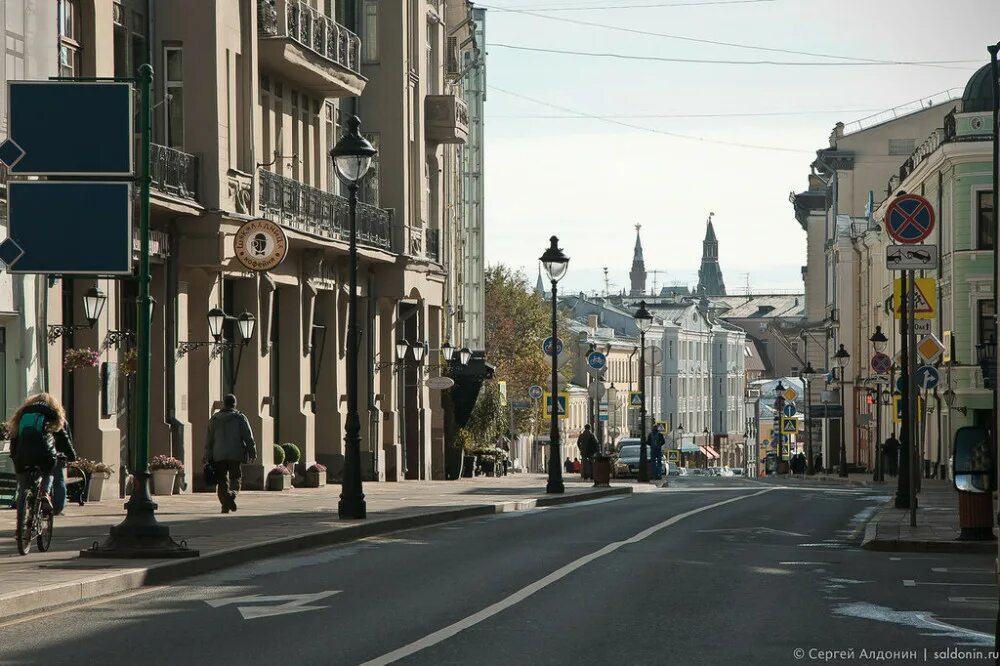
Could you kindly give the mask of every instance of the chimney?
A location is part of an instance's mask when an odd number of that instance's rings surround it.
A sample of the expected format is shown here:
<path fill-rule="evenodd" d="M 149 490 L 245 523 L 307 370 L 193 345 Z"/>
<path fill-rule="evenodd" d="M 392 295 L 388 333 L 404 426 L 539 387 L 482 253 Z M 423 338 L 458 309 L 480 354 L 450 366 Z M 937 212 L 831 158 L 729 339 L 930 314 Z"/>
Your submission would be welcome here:
<path fill-rule="evenodd" d="M 589 314 L 588 317 L 588 326 L 594 333 L 599 326 L 599 316 L 596 314 Z"/>

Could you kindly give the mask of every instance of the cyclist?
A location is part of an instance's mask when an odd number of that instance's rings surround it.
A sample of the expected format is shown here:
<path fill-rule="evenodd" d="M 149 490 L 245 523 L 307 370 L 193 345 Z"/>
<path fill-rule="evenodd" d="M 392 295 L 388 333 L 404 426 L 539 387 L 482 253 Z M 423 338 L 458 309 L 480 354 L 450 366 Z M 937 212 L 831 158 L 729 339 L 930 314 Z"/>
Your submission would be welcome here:
<path fill-rule="evenodd" d="M 58 457 L 63 456 L 69 461 L 76 461 L 76 456 L 68 431 L 64 409 L 55 397 L 46 393 L 41 393 L 29 397 L 8 422 L 9 430 L 12 434 L 10 451 L 17 476 L 20 494 L 31 482 L 30 468 L 38 468 L 43 473 L 42 498 L 43 506 L 48 510 L 52 509 L 51 493 L 53 481 L 53 474 L 57 471 Z"/>

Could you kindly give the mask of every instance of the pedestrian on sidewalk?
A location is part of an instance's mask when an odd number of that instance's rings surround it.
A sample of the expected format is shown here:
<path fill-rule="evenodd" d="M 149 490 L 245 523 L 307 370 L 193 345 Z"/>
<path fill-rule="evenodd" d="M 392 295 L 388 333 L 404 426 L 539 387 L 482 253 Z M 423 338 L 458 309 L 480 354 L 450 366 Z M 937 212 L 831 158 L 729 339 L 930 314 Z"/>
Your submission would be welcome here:
<path fill-rule="evenodd" d="M 592 431 L 590 424 L 586 424 L 577 441 L 577 445 L 580 451 L 582 462 L 582 478 L 587 479 L 592 477 L 592 461 L 593 457 L 598 451 L 599 443 Z"/>
<path fill-rule="evenodd" d="M 72 462 L 77 459 L 68 430 L 65 411 L 58 399 L 47 393 L 40 393 L 29 397 L 15 413 L 6 425 L 10 436 L 10 455 L 14 464 L 19 488 L 18 495 L 26 489 L 31 480 L 28 470 L 33 467 L 40 469 L 43 475 L 42 492 L 42 501 L 47 510 L 54 508 L 51 493 L 55 475 L 60 471 L 59 458 Z M 63 484 L 62 505 L 65 501 L 65 488 Z M 61 512 L 62 507 L 58 505 L 56 513 Z"/>
<path fill-rule="evenodd" d="M 564 469 L 566 473 L 572 473 L 574 465 L 573 461 L 568 456 L 564 462 Z"/>
<path fill-rule="evenodd" d="M 895 433 L 891 431 L 890 437 L 886 439 L 883 445 L 883 453 L 886 472 L 892 477 L 896 477 L 898 473 L 898 460 L 900 448 L 900 442 L 895 437 Z"/>
<path fill-rule="evenodd" d="M 647 438 L 651 462 L 653 463 L 653 478 L 659 480 L 663 478 L 663 454 L 662 452 L 665 441 L 664 436 L 659 431 L 659 426 L 654 425 Z"/>
<path fill-rule="evenodd" d="M 254 438 L 247 418 L 236 409 L 237 403 L 235 395 L 227 394 L 223 400 L 223 409 L 213 415 L 209 421 L 204 462 L 212 464 L 217 480 L 217 491 L 223 514 L 238 510 L 235 500 L 241 486 L 241 464 L 255 461 L 257 454 Z"/>
<path fill-rule="evenodd" d="M 818 453 L 815 458 L 814 469 L 816 474 L 821 474 L 824 472 L 823 465 L 823 460 L 822 453 Z"/>

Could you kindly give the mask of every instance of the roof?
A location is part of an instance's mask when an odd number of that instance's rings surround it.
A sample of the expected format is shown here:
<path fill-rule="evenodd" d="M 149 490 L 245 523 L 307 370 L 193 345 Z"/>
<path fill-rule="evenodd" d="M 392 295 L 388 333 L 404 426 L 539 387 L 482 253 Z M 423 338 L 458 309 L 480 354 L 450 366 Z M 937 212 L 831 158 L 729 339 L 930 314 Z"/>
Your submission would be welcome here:
<path fill-rule="evenodd" d="M 992 111 L 993 105 L 993 95 L 990 84 L 991 72 L 990 74 L 991 64 L 986 64 L 974 73 L 966 85 L 962 98 L 962 113 Z"/>
<path fill-rule="evenodd" d="M 743 319 L 805 317 L 805 303 L 804 294 L 788 294 L 786 295 L 763 295 L 715 297 L 711 299 L 712 305 L 721 310 L 719 317 L 725 319 Z"/>
<path fill-rule="evenodd" d="M 750 336 L 746 336 L 746 351 L 745 368 L 747 372 L 757 371 L 762 373 L 766 371 L 764 357 L 759 348 L 757 341 Z"/>

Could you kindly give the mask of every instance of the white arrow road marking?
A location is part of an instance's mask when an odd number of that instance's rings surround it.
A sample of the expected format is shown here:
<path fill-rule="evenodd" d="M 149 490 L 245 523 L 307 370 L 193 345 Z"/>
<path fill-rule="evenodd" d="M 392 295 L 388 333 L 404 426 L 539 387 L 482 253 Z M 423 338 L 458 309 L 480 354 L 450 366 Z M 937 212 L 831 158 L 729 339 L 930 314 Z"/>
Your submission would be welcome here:
<path fill-rule="evenodd" d="M 204 601 L 213 608 L 236 604 L 282 602 L 287 602 L 282 604 L 269 606 L 239 606 L 238 610 L 245 620 L 295 613 L 326 608 L 321 606 L 308 606 L 307 604 L 326 598 L 341 592 L 337 591 L 324 591 L 311 594 L 264 596 L 258 594 L 240 597 L 232 597 Z"/>

